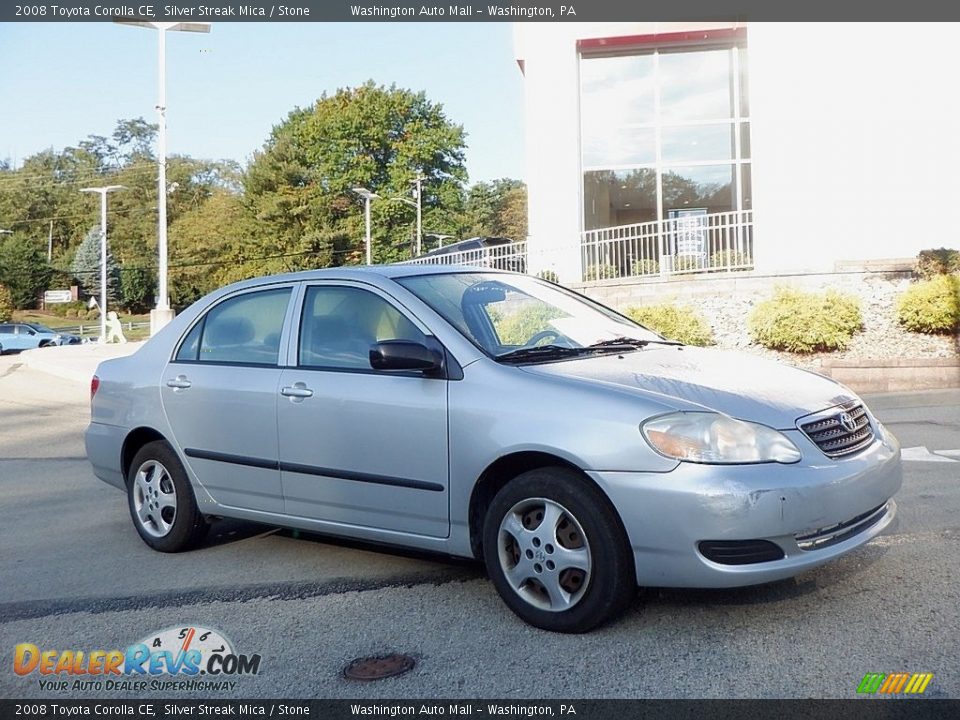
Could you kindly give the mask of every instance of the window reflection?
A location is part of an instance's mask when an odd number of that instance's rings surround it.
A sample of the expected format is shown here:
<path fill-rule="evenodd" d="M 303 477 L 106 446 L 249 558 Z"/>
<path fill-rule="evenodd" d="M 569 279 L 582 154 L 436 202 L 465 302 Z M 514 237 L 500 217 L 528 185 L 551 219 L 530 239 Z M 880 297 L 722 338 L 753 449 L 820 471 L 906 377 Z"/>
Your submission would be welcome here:
<path fill-rule="evenodd" d="M 665 121 L 713 120 L 731 117 L 733 113 L 731 99 L 731 49 L 710 51 L 665 53 L 660 55 L 660 66 L 661 112 Z"/>
<path fill-rule="evenodd" d="M 661 136 L 662 158 L 664 162 L 719 160 L 732 160 L 734 155 L 733 133 L 731 124 L 701 125 L 664 127 Z"/>
<path fill-rule="evenodd" d="M 715 47 L 697 49 L 679 48 L 648 50 L 631 55 L 581 58 L 581 128 L 585 230 L 669 220 L 690 211 L 716 213 L 751 208 L 749 168 L 750 144 L 746 97 L 745 47 Z"/>
<path fill-rule="evenodd" d="M 585 195 L 586 199 L 585 230 L 607 227 L 653 221 L 657 220 L 656 185 L 656 171 L 652 169 L 637 169 L 628 171 L 593 171 L 585 173 Z"/>
<path fill-rule="evenodd" d="M 709 213 L 727 212 L 733 209 L 734 165 L 723 165 L 671 168 L 663 170 L 662 177 L 663 205 L 668 217 L 671 210 L 681 210 L 687 208 L 706 208 Z"/>

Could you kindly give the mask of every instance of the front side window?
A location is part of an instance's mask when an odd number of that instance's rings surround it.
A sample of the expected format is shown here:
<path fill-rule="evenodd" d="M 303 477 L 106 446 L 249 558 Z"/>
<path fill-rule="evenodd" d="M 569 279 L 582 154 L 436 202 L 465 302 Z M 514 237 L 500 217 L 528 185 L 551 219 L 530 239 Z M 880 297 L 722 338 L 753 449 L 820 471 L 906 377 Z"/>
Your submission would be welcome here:
<path fill-rule="evenodd" d="M 404 340 L 424 344 L 426 340 L 425 335 L 404 315 L 382 297 L 366 290 L 343 286 L 314 286 L 307 289 L 301 318 L 298 361 L 300 367 L 329 369 L 370 370 L 369 351 L 374 344 L 386 340 Z"/>
<path fill-rule="evenodd" d="M 181 345 L 176 357 L 177 361 L 184 361 L 276 366 L 279 359 L 280 338 L 291 290 L 287 288 L 252 292 L 230 298 L 220 303 L 210 310 L 204 318 L 194 326 Z"/>

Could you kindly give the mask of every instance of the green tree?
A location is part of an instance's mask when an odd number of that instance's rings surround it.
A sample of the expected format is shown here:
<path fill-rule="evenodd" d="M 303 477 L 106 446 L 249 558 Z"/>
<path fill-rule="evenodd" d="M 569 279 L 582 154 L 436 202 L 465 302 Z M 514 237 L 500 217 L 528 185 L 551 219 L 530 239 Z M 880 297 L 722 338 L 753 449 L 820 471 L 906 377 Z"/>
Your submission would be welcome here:
<path fill-rule="evenodd" d="M 170 294 L 174 305 L 186 305 L 215 289 L 230 282 L 260 275 L 281 272 L 290 269 L 283 256 L 286 251 L 281 243 L 266 232 L 259 232 L 260 224 L 243 201 L 242 197 L 226 190 L 217 190 L 203 203 L 181 215 L 170 227 Z"/>
<path fill-rule="evenodd" d="M 14 308 L 12 296 L 8 288 L 4 285 L 0 284 L 0 322 L 8 322 L 12 317 L 12 313 Z"/>
<path fill-rule="evenodd" d="M 527 236 L 527 195 L 525 185 L 520 181 L 503 177 L 490 183 L 482 182 L 473 184 L 467 191 L 463 210 L 458 219 L 457 232 L 461 237 L 484 236 L 493 236 L 508 237 L 517 241 L 524 241 Z"/>
<path fill-rule="evenodd" d="M 129 266 L 119 268 L 121 304 L 129 311 L 133 313 L 145 313 L 154 303 L 154 298 L 157 291 L 157 277 L 151 268 Z"/>
<path fill-rule="evenodd" d="M 247 202 L 278 250 L 291 254 L 316 249 L 321 255 L 303 254 L 302 260 L 289 263 L 299 267 L 315 267 L 322 263 L 335 265 L 362 261 L 364 228 L 362 203 L 351 189 L 362 185 L 382 197 L 372 205 L 373 256 L 378 263 L 409 257 L 409 240 L 416 216 L 413 208 L 392 198 L 410 198 L 411 183 L 419 172 L 423 177 L 423 222 L 425 228 L 446 227 L 453 214 L 460 211 L 462 185 L 466 177 L 464 162 L 465 135 L 462 127 L 449 121 L 440 105 L 429 102 L 424 94 L 370 83 L 323 96 L 310 108 L 296 108 L 273 132 L 248 169 L 245 184 Z M 337 247 L 343 237 L 354 238 L 347 247 Z"/>
<path fill-rule="evenodd" d="M 29 238 L 18 234 L 6 237 L 0 245 L 0 284 L 5 285 L 10 293 L 13 305 L 17 309 L 34 308 L 38 298 L 47 287 L 53 271 L 46 261 L 45 254 L 38 244 Z"/>
<path fill-rule="evenodd" d="M 71 271 L 85 294 L 99 299 L 101 290 L 101 236 L 99 226 L 94 226 L 89 231 L 78 248 L 71 266 Z M 108 249 L 107 256 L 107 301 L 112 304 L 117 302 L 120 279 L 119 268 Z"/>

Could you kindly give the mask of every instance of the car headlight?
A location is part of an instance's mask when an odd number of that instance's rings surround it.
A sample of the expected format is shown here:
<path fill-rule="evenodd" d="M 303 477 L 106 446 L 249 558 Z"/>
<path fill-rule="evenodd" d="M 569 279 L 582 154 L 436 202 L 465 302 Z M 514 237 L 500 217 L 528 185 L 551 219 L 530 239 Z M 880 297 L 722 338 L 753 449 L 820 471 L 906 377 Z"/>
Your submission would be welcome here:
<path fill-rule="evenodd" d="M 641 425 L 642 433 L 651 446 L 661 454 L 682 461 L 710 464 L 734 464 L 776 462 L 781 463 L 793 463 L 801 460 L 801 454 L 795 445 L 782 433 L 763 425 L 738 420 L 718 413 L 702 412 L 679 412 L 649 420 Z"/>

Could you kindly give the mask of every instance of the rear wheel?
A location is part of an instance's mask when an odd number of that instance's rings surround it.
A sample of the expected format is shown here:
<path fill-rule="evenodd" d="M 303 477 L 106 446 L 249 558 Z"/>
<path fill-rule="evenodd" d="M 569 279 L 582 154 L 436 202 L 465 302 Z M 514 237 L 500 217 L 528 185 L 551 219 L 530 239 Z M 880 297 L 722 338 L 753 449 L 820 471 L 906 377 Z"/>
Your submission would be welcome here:
<path fill-rule="evenodd" d="M 498 492 L 488 509 L 484 524 L 484 558 L 489 576 L 506 604 L 523 620 L 542 629 L 561 632 L 585 632 L 622 612 L 635 595 L 636 587 L 632 556 L 618 517 L 606 497 L 580 475 L 566 468 L 543 468 L 521 474 Z"/>
<path fill-rule="evenodd" d="M 179 459 L 167 443 L 163 441 L 154 441 L 145 445 L 139 450 L 131 464 L 128 477 L 128 504 L 135 527 L 144 542 L 154 549 L 163 552 L 177 552 L 189 549 L 198 543 L 207 531 L 207 523 L 198 508 L 186 473 Z"/>

